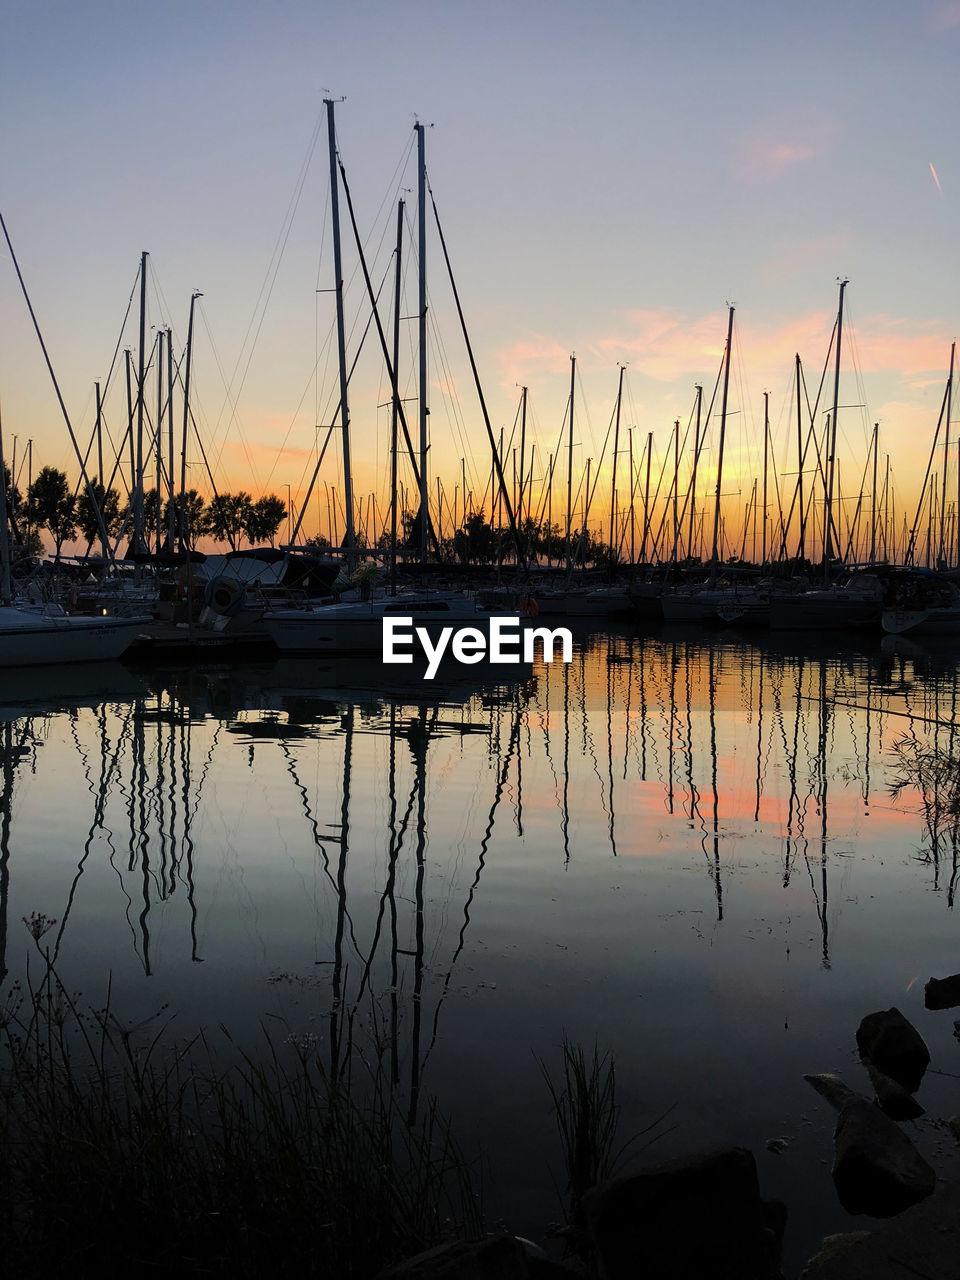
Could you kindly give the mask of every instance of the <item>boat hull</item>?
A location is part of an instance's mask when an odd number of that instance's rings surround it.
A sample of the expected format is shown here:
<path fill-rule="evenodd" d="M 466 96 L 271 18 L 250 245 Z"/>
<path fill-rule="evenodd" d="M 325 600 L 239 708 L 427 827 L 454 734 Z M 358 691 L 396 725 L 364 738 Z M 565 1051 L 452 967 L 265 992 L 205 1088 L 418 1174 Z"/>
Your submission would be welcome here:
<path fill-rule="evenodd" d="M 919 610 L 893 609 L 882 612 L 881 623 L 885 633 L 897 635 L 906 634 L 956 636 L 960 635 L 960 608 L 950 608 Z"/>
<path fill-rule="evenodd" d="M 881 606 L 875 599 L 844 599 L 828 596 L 818 597 L 813 593 L 803 593 L 771 601 L 769 626 L 774 630 L 843 630 L 874 626 L 880 622 Z"/>
<path fill-rule="evenodd" d="M 71 665 L 75 663 L 110 661 L 120 657 L 130 646 L 151 619 L 145 617 L 117 619 L 110 618 L 94 619 L 67 617 L 60 619 L 38 617 L 36 625 L 0 626 L 0 669 L 52 665 Z"/>

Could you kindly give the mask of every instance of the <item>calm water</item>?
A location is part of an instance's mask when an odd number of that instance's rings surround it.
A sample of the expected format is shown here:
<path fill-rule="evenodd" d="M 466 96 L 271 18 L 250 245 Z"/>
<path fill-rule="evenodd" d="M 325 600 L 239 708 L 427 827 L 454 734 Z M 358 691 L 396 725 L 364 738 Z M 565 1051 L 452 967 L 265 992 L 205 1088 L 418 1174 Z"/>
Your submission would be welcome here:
<path fill-rule="evenodd" d="M 534 1055 L 558 1065 L 561 1035 L 616 1055 L 625 1136 L 673 1108 L 647 1160 L 726 1142 L 754 1150 L 764 1191 L 789 1203 L 787 1258 L 794 1270 L 825 1232 L 866 1225 L 839 1210 L 829 1177 L 833 1116 L 801 1079 L 802 1072 L 835 1070 L 865 1089 L 853 1035 L 863 1013 L 896 1004 L 921 1028 L 938 1069 L 960 1072 L 951 1014 L 923 1011 L 923 982 L 959 970 L 956 843 L 948 829 L 933 840 L 915 781 L 894 797 L 895 742 L 906 734 L 949 750 L 959 689 L 955 661 L 910 645 L 891 653 L 832 640 L 817 647 L 665 633 L 583 636 L 571 666 L 538 667 L 512 685 L 474 674 L 413 687 L 376 682 L 379 666 L 294 660 L 241 668 L 138 674 L 118 666 L 0 680 L 3 773 L 0 800 L 0 943 L 6 983 L 22 972 L 29 941 L 20 918 L 38 910 L 59 921 L 48 937 L 68 984 L 99 1005 L 111 973 L 114 1005 L 136 1020 L 169 1003 L 178 1035 L 222 1024 L 251 1041 L 260 1028 L 316 1042 L 330 1059 L 343 1051 L 343 1026 L 375 1019 L 388 1039 L 398 1086 L 411 1113 L 436 1093 L 468 1150 L 481 1142 L 488 1158 L 488 1210 L 529 1235 L 558 1217 L 559 1161 L 549 1103 Z M 956 1078 L 929 1074 L 920 1095 L 931 1117 L 956 1113 Z M 916 1141 L 946 1169 L 941 1131 L 922 1120 Z M 781 1154 L 766 1151 L 771 1138 L 788 1140 Z"/>

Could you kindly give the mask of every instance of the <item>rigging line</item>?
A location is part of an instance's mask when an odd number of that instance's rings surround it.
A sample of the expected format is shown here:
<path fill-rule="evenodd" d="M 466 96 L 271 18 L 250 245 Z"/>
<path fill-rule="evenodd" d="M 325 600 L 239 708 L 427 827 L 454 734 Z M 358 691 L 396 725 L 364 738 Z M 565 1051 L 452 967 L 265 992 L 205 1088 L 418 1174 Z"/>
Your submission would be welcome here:
<path fill-rule="evenodd" d="M 307 510 L 325 453 L 335 427 L 335 425 L 328 426 L 328 433 L 323 448 L 318 457 L 311 480 L 296 523 L 291 535 L 290 541 L 291 545 L 295 543 L 297 538 Z M 374 305 L 352 364 L 347 373 L 346 381 L 348 386 L 353 375 L 372 321 L 376 313 L 376 306 L 390 270 L 389 263 L 380 287 L 374 299 Z M 330 421 L 335 424 L 340 415 L 341 402 L 338 398 L 337 410 Z"/>
<path fill-rule="evenodd" d="M 310 387 L 310 377 L 308 380 L 282 443 L 279 447 L 277 457 L 271 467 L 265 483 L 269 484 L 276 468 L 279 454 L 283 452 Z M 373 321 L 372 311 L 369 316 L 347 376 L 348 388 Z M 378 301 L 390 270 L 389 263 L 376 296 Z M 339 414 L 339 402 L 332 420 L 335 421 Z"/>
<path fill-rule="evenodd" d="M 83 479 L 92 498 L 92 487 L 80 451 L 78 442 L 72 426 L 32 304 L 1 212 L 0 223 L 21 288 L 54 388 Z M 101 513 L 97 507 L 98 524 L 99 530 L 105 543 L 109 540 Z"/>
<path fill-rule="evenodd" d="M 256 322 L 256 328 L 237 394 L 238 398 L 246 379 L 253 353 L 256 347 L 275 284 L 281 262 L 302 195 L 316 146 L 321 133 L 326 113 L 324 108 L 319 114 L 286 211 L 273 249 L 262 282 L 230 379 L 229 386 L 231 390 L 240 369 L 251 333 Z M 218 429 L 228 399 L 226 397 L 215 423 L 214 430 Z M 261 315 L 257 323 L 258 310 Z"/>
<path fill-rule="evenodd" d="M 120 331 L 105 381 L 101 393 L 105 401 L 122 343 L 124 333 L 139 280 L 140 267 L 138 264 Z"/>
<path fill-rule="evenodd" d="M 255 466 L 251 457 L 243 425 L 237 412 L 237 400 L 233 398 L 205 312 L 202 302 L 197 306 L 211 349 L 215 362 L 225 389 L 225 397 L 231 407 L 231 414 L 226 424 L 223 440 L 220 445 L 216 458 L 215 467 L 219 469 L 230 427 L 235 425 L 240 438 L 240 442 L 251 474 L 257 487 L 260 487 Z M 242 390 L 242 382 L 238 395 Z M 216 433 L 217 425 L 212 435 Z M 194 401 L 196 396 L 194 391 Z"/>

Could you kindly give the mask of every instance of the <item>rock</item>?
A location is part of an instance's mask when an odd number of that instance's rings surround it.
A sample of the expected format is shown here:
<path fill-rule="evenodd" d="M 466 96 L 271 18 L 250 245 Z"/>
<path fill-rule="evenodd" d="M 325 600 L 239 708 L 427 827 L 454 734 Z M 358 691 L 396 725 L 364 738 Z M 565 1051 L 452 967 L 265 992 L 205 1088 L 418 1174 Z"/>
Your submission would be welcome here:
<path fill-rule="evenodd" d="M 803 1077 L 835 1110 L 839 1111 L 848 1103 L 861 1097 L 846 1085 L 837 1075 L 830 1073 L 808 1074 Z"/>
<path fill-rule="evenodd" d="M 930 1010 L 942 1010 L 960 1006 L 960 974 L 956 974 L 943 979 L 930 978 L 924 989 L 925 1007 Z"/>
<path fill-rule="evenodd" d="M 909 1021 L 895 1008 L 866 1015 L 861 1022 L 856 1033 L 858 1047 L 862 1058 L 867 1058 L 884 1073 L 911 1093 L 916 1092 L 930 1059 L 930 1054 L 922 1038 Z"/>
<path fill-rule="evenodd" d="M 947 1127 L 955 1142 L 960 1146 L 960 1115 L 956 1115 L 946 1120 Z"/>
<path fill-rule="evenodd" d="M 583 1198 L 590 1234 L 607 1280 L 635 1280 L 639 1276 L 672 1280 L 780 1280 L 779 1261 L 786 1210 L 781 1204 L 761 1201 L 754 1156 L 742 1147 L 694 1155 L 620 1176 L 589 1191 Z"/>
<path fill-rule="evenodd" d="M 453 1242 L 435 1247 L 381 1273 L 377 1280 L 555 1280 L 569 1280 L 575 1274 L 562 1265 L 532 1254 L 526 1243 L 510 1235 L 502 1235 L 473 1242 Z"/>
<path fill-rule="evenodd" d="M 878 1103 L 883 1111 L 893 1120 L 902 1121 L 914 1119 L 924 1114 L 925 1110 L 908 1091 L 896 1082 L 879 1070 L 871 1060 L 865 1058 L 864 1063 L 873 1085 Z"/>
<path fill-rule="evenodd" d="M 842 1206 L 851 1214 L 868 1214 L 875 1217 L 890 1217 L 917 1203 L 933 1192 L 936 1181 L 934 1172 L 900 1128 L 874 1104 L 858 1098 L 848 1104 L 840 1111 L 835 1132 L 834 1183 Z"/>
<path fill-rule="evenodd" d="M 802 1280 L 944 1280 L 956 1280 L 960 1271 L 960 1183 L 939 1188 L 933 1196 L 874 1231 L 846 1236 L 848 1246 L 838 1253 L 823 1248 L 802 1273 Z"/>
<path fill-rule="evenodd" d="M 805 1269 L 801 1274 L 801 1280 L 809 1275 L 813 1275 L 817 1272 L 817 1268 L 839 1257 L 855 1245 L 870 1237 L 872 1233 L 868 1231 L 858 1231 L 846 1233 L 838 1233 L 825 1236 L 816 1255 L 810 1259 Z"/>

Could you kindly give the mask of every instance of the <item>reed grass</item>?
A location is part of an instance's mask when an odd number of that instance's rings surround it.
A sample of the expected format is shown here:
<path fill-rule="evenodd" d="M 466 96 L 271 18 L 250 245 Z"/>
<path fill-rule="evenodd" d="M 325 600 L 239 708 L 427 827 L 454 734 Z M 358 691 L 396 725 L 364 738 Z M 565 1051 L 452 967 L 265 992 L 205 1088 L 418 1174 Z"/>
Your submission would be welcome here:
<path fill-rule="evenodd" d="M 312 1044 L 279 1045 L 266 1032 L 263 1052 L 255 1057 L 233 1045 L 234 1063 L 222 1070 L 205 1036 L 171 1047 L 163 1011 L 135 1029 L 122 1024 L 111 1007 L 84 1009 L 62 982 L 35 932 L 42 971 L 15 988 L 0 1015 L 0 1232 L 7 1275 L 95 1277 L 123 1269 L 138 1276 L 265 1277 L 281 1267 L 296 1267 L 301 1276 L 372 1277 L 384 1266 L 452 1237 L 479 1237 L 483 1226 L 474 1175 L 435 1104 L 427 1104 L 416 1127 L 408 1126 L 378 1051 L 355 1051 L 348 1070 L 332 1070 Z"/>
<path fill-rule="evenodd" d="M 589 1060 L 583 1047 L 572 1043 L 564 1033 L 561 1046 L 562 1062 L 560 1073 L 555 1077 L 541 1058 L 537 1060 L 551 1099 L 560 1140 L 566 1177 L 568 1237 L 571 1251 L 585 1261 L 590 1261 L 590 1251 L 584 1232 L 586 1221 L 582 1200 L 589 1190 L 621 1171 L 630 1155 L 634 1155 L 668 1134 L 676 1126 L 664 1127 L 675 1104 L 617 1146 L 622 1107 L 617 1099 L 615 1064 L 611 1053 L 601 1055 L 596 1043 Z"/>

